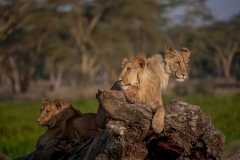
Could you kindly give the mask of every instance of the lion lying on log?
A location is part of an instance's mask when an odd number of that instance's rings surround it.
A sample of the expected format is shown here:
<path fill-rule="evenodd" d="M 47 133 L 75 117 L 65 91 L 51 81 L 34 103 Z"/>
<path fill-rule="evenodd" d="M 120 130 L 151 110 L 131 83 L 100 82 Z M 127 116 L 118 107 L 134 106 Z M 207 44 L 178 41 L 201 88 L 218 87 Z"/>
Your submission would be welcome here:
<path fill-rule="evenodd" d="M 59 138 L 60 137 L 64 137 L 70 139 L 70 140 L 78 138 L 90 137 L 96 130 L 96 126 L 95 122 L 96 114 L 92 113 L 89 113 L 83 114 L 78 110 L 74 109 L 70 102 L 61 99 L 57 99 L 50 101 L 43 99 L 42 104 L 42 106 L 40 114 L 37 120 L 40 126 L 47 126 L 47 130 L 44 134 L 39 137 L 35 146 L 36 148 L 37 149 L 43 146 L 48 142 L 53 139 Z"/>

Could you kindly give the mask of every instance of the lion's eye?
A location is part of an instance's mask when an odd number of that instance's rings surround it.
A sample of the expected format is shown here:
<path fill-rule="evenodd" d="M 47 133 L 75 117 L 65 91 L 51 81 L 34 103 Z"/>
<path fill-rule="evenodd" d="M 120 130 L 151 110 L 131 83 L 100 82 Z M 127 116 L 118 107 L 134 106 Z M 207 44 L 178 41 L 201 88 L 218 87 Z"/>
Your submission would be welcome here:
<path fill-rule="evenodd" d="M 180 66 L 180 62 L 176 62 L 177 65 Z"/>
<path fill-rule="evenodd" d="M 46 110 L 45 113 L 47 114 L 51 111 Z"/>
<path fill-rule="evenodd" d="M 186 63 L 186 66 L 188 66 L 188 63 Z"/>
<path fill-rule="evenodd" d="M 128 73 L 130 70 L 131 72 L 131 68 L 127 68 Z"/>

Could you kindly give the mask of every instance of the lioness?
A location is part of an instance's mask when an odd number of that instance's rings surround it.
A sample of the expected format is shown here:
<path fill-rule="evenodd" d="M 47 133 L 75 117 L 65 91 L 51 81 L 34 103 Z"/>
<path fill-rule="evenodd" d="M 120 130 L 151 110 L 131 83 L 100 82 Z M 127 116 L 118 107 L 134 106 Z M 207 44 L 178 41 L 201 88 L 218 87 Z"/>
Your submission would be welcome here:
<path fill-rule="evenodd" d="M 163 107 L 161 95 L 161 90 L 165 89 L 168 83 L 171 74 L 179 81 L 184 81 L 188 77 L 187 68 L 189 60 L 190 54 L 189 50 L 184 47 L 180 50 L 173 50 L 166 46 L 165 45 L 164 58 L 161 54 L 156 54 L 152 56 L 147 59 L 141 57 L 137 57 L 132 60 L 127 60 L 129 59 L 124 58 L 122 64 L 122 71 L 118 79 L 118 81 L 123 91 L 128 102 L 133 103 L 137 100 L 148 102 L 155 114 L 152 123 L 152 127 L 156 133 L 160 133 L 164 127 L 164 119 L 165 111 Z"/>
<path fill-rule="evenodd" d="M 38 148 L 43 146 L 49 141 L 56 138 L 63 137 L 70 139 L 70 140 L 78 138 L 89 137 L 96 131 L 96 126 L 95 122 L 96 114 L 92 113 L 89 113 L 83 114 L 79 111 L 73 108 L 73 107 L 70 102 L 69 102 L 65 100 L 57 99 L 50 101 L 43 99 L 42 104 L 42 106 L 40 114 L 37 120 L 40 126 L 47 126 L 47 130 L 44 134 L 39 137 L 35 146 L 38 150 Z"/>

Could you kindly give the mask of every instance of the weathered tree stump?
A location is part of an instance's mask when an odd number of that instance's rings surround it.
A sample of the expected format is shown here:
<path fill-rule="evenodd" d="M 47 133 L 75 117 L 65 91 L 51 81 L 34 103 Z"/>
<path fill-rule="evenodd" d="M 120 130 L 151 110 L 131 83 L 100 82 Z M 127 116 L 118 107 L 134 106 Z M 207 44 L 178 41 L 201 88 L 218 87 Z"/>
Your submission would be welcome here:
<path fill-rule="evenodd" d="M 173 100 L 164 106 L 166 112 L 165 115 L 165 124 L 164 131 L 159 134 L 153 133 L 151 126 L 151 121 L 154 114 L 146 103 L 138 102 L 131 104 L 127 102 L 122 92 L 111 90 L 97 93 L 97 98 L 100 104 L 100 107 L 106 112 L 108 119 L 106 126 L 106 131 L 102 134 L 89 159 L 108 160 L 108 159 L 115 160 L 130 160 L 128 159 L 137 160 L 152 160 L 156 159 L 167 160 L 172 160 L 184 158 L 194 159 L 209 159 L 222 159 L 223 149 L 223 145 L 226 137 L 216 128 L 212 125 L 210 117 L 203 112 L 200 107 L 189 104 L 178 98 Z M 95 133 L 91 138 L 83 139 L 78 139 L 73 141 L 69 141 L 65 139 L 59 139 L 50 141 L 47 145 L 35 151 L 24 157 L 20 157 L 19 159 L 77 159 L 83 160 L 89 146 L 95 137 Z"/>

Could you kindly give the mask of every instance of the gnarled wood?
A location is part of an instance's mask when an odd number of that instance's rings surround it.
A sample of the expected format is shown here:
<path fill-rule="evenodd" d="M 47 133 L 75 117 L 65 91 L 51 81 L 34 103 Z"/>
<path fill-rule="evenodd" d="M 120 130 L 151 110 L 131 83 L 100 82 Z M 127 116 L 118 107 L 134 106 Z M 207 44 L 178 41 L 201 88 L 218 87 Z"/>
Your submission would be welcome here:
<path fill-rule="evenodd" d="M 112 159 L 117 160 L 121 159 L 125 160 L 134 159 L 143 159 L 150 160 L 159 159 L 163 160 L 180 159 L 185 157 L 191 159 L 222 159 L 223 147 L 225 137 L 217 128 L 212 125 L 210 117 L 203 112 L 200 107 L 189 104 L 178 98 L 173 100 L 164 106 L 166 112 L 165 115 L 165 124 L 164 131 L 159 134 L 153 133 L 151 126 L 152 118 L 154 114 L 146 103 L 140 102 L 133 104 L 126 102 L 123 92 L 111 90 L 97 93 L 97 99 L 99 100 L 100 106 L 105 112 L 107 114 L 108 120 L 106 127 L 106 131 L 102 134 L 89 159 L 107 160 Z M 94 134 L 91 138 L 83 139 L 79 139 L 71 141 L 60 139 L 51 141 L 45 146 L 33 152 L 27 156 L 18 159 L 52 159 L 56 158 L 61 159 L 83 159 L 86 154 L 89 145 L 90 145 L 96 134 Z"/>

